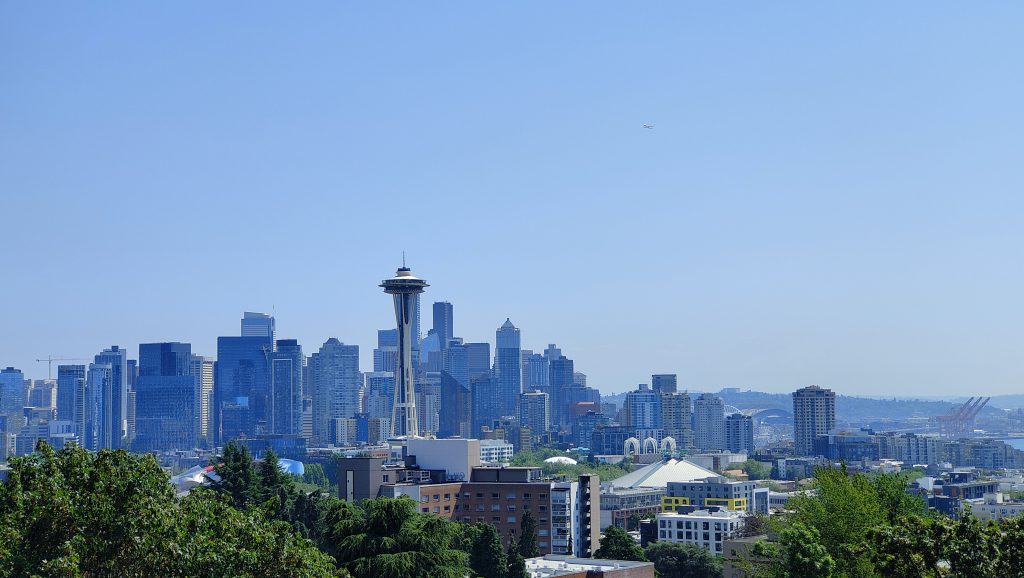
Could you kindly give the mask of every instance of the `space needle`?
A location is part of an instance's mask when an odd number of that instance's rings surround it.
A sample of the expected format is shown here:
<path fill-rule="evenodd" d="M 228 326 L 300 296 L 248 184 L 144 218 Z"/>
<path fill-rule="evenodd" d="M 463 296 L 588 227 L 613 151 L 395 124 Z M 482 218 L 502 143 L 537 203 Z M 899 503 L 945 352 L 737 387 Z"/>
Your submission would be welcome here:
<path fill-rule="evenodd" d="M 414 370 L 412 359 L 413 324 L 418 296 L 428 285 L 425 281 L 412 275 L 411 269 L 405 266 L 403 261 L 403 266 L 396 271 L 395 277 L 381 281 L 380 285 L 386 293 L 393 296 L 395 309 L 398 337 L 398 354 L 390 437 L 419 436 L 414 383 Z"/>

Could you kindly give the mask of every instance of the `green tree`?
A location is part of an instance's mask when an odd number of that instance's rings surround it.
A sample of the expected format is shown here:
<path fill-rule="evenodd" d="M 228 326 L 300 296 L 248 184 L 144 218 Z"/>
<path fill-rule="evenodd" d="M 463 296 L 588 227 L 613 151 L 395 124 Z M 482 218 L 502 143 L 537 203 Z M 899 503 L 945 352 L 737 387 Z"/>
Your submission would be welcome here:
<path fill-rule="evenodd" d="M 654 563 L 657 574 L 660 578 L 720 578 L 723 574 L 722 559 L 714 556 L 705 548 L 689 543 L 678 543 L 659 541 L 648 545 L 645 551 L 646 558 Z"/>
<path fill-rule="evenodd" d="M 243 577 L 284 575 L 317 577 L 338 575 L 333 560 L 297 534 L 286 523 L 267 520 L 259 509 L 244 511 L 233 508 L 229 494 L 197 489 L 179 502 L 166 476 L 153 457 L 108 450 L 92 453 L 71 444 L 58 452 L 43 443 L 35 454 L 12 459 L 8 480 L 0 486 L 0 576 L 191 576 L 211 574 Z"/>
<path fill-rule="evenodd" d="M 459 530 L 454 523 L 434 516 L 419 514 L 413 501 L 407 497 L 366 500 L 360 508 L 340 501 L 328 515 L 327 547 L 334 555 L 338 563 L 358 578 L 403 578 L 409 576 L 421 576 L 427 578 L 462 578 L 469 570 L 465 553 L 453 547 L 459 538 Z"/>
<path fill-rule="evenodd" d="M 223 454 L 220 459 L 214 461 L 214 471 L 219 479 L 212 484 L 213 489 L 228 495 L 231 499 L 231 503 L 237 508 L 245 508 L 258 498 L 258 479 L 251 455 L 246 447 L 233 441 L 229 441 L 224 448 Z"/>
<path fill-rule="evenodd" d="M 531 558 L 539 556 L 539 550 L 537 542 L 537 525 L 535 519 L 530 511 L 526 511 L 522 516 L 520 526 L 521 532 L 518 544 L 518 551 L 523 558 Z"/>
<path fill-rule="evenodd" d="M 756 461 L 757 460 L 748 459 L 742 464 L 742 469 L 748 476 L 750 480 L 764 480 L 770 478 L 772 469 L 771 465 Z"/>
<path fill-rule="evenodd" d="M 500 537 L 495 527 L 490 524 L 477 524 L 474 528 L 474 533 L 470 555 L 469 564 L 474 576 L 482 578 L 505 578 L 508 570 L 507 557 L 502 547 Z"/>
<path fill-rule="evenodd" d="M 853 578 L 875 574 L 870 552 L 867 547 L 868 532 L 893 520 L 899 520 L 923 511 L 921 501 L 906 494 L 907 479 L 897 474 L 881 474 L 871 477 L 861 473 L 849 475 L 845 467 L 837 468 L 818 468 L 813 483 L 814 494 L 796 495 L 788 503 L 792 511 L 786 523 L 798 523 L 816 532 L 822 545 L 836 564 L 836 573 Z"/>
<path fill-rule="evenodd" d="M 781 533 L 779 541 L 782 555 L 781 563 L 783 571 L 781 575 L 787 577 L 828 578 L 832 576 L 836 568 L 836 563 L 826 549 L 820 542 L 817 530 L 796 522 Z"/>
<path fill-rule="evenodd" d="M 516 547 L 510 545 L 507 555 L 507 568 L 505 576 L 508 578 L 530 578 L 524 557 Z"/>
<path fill-rule="evenodd" d="M 639 561 L 647 561 L 644 551 L 626 531 L 612 524 L 604 532 L 600 542 L 600 546 L 594 554 L 594 558 Z"/>
<path fill-rule="evenodd" d="M 327 477 L 324 469 L 322 465 L 318 463 L 311 463 L 304 466 L 303 481 L 308 484 L 314 485 L 324 489 L 329 488 L 330 484 Z"/>

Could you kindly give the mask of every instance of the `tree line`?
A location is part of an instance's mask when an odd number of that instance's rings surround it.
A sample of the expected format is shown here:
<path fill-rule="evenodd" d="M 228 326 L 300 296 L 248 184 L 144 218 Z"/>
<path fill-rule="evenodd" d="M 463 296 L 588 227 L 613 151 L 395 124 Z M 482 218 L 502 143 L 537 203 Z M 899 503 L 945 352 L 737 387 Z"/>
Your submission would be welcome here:
<path fill-rule="evenodd" d="M 42 443 L 34 454 L 11 459 L 8 480 L 0 486 L 0 577 L 29 576 L 126 576 L 130 577 L 219 575 L 245 577 L 313 577 L 402 578 L 413 576 L 436 578 L 527 578 L 525 558 L 538 555 L 535 519 L 525 512 L 518 539 L 505 548 L 495 527 L 485 524 L 470 525 L 420 513 L 411 498 L 379 498 L 358 503 L 344 501 L 324 492 L 299 489 L 296 477 L 280 471 L 277 458 L 271 451 L 257 464 L 243 446 L 230 443 L 215 466 L 219 481 L 178 498 L 154 456 L 117 450 L 88 451 L 73 445 L 57 451 Z"/>

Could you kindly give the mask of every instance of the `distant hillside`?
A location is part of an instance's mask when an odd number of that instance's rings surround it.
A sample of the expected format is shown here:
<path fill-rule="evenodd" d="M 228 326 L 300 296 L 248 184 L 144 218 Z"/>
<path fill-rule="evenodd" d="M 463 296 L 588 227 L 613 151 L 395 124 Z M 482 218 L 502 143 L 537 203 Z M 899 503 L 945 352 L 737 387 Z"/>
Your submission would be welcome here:
<path fill-rule="evenodd" d="M 844 421 L 866 421 L 891 419 L 895 420 L 916 417 L 932 417 L 948 413 L 953 407 L 962 404 L 948 401 L 892 398 L 887 399 L 847 396 L 839 395 L 837 399 L 837 416 Z M 724 390 L 716 393 L 728 404 L 741 409 L 782 409 L 792 412 L 792 395 L 787 393 L 769 393 L 750 390 L 744 391 Z M 996 396 L 983 411 L 981 415 L 994 415 L 1002 413 L 1002 408 L 1024 407 L 1024 396 Z M 620 408 L 625 401 L 625 393 L 602 397 L 602 401 L 615 402 Z M 701 392 L 690 392 L 694 398 Z"/>

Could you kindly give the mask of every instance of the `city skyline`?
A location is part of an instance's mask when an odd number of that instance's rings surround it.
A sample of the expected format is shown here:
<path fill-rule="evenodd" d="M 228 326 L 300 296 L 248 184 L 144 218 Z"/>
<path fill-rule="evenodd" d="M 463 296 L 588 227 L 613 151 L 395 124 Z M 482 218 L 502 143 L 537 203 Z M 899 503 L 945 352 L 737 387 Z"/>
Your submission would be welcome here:
<path fill-rule="evenodd" d="M 5 215 L 3 260 L 8 279 L 0 291 L 0 363 L 44 378 L 43 356 L 86 358 L 108 345 L 187 340 L 201 354 L 214 356 L 216 336 L 233 335 L 240 311 L 275 313 L 282 334 L 311 349 L 331 337 L 360 346 L 366 368 L 375 330 L 392 325 L 374 285 L 407 250 L 410 264 L 433 281 L 432 298 L 453 303 L 458 335 L 485 342 L 506 317 L 522 330 L 523 347 L 538 350 L 557 342 L 603 393 L 628 391 L 656 372 L 678 373 L 680 387 L 698 391 L 740 386 L 783 393 L 816 382 L 841 394 L 934 396 L 1018 393 L 1023 382 L 1020 294 L 1024 291 L 1024 200 L 1017 152 L 1024 129 L 1024 72 L 1017 57 L 1023 5 L 975 6 L 913 1 L 869 8 L 807 3 L 798 7 L 656 4 L 634 9 L 611 4 L 394 6 L 314 4 L 287 13 L 262 4 L 204 7 L 204 19 L 179 6 L 7 5 L 0 20 L 0 64 L 7 88 L 0 96 L 0 214 Z M 398 206 L 408 226 L 394 233 Z"/>

